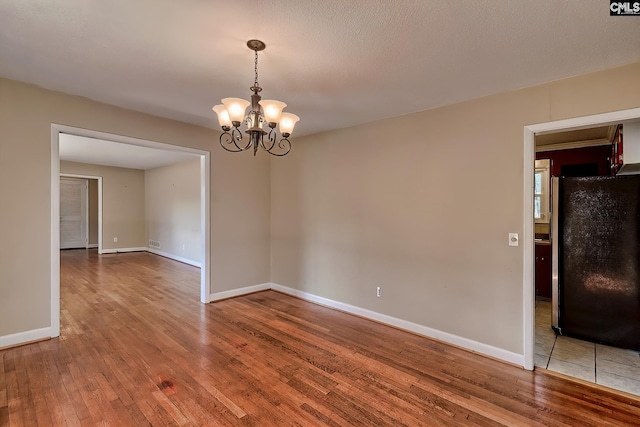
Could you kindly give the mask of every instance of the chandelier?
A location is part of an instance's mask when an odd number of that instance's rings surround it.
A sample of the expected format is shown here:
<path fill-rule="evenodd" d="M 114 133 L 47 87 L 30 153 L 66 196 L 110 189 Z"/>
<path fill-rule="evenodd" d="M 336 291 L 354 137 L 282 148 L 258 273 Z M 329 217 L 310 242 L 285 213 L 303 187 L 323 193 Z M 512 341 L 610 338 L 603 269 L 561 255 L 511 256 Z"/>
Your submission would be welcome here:
<path fill-rule="evenodd" d="M 246 45 L 254 52 L 254 66 L 255 76 L 254 85 L 249 89 L 253 92 L 250 102 L 239 98 L 225 98 L 221 100 L 222 104 L 217 105 L 212 108 L 217 114 L 218 120 L 223 132 L 220 137 L 220 144 L 226 151 L 237 152 L 245 151 L 253 147 L 253 152 L 255 157 L 259 146 L 268 153 L 275 156 L 284 156 L 291 150 L 291 144 L 289 138 L 299 117 L 293 114 L 281 111 L 288 104 L 274 100 L 262 100 L 259 94 L 262 90 L 258 82 L 258 52 L 264 50 L 266 46 L 261 40 L 249 40 Z M 243 132 L 239 129 L 243 124 L 247 127 L 244 133 L 248 134 L 248 141 L 244 142 Z M 276 129 L 278 125 L 281 136 L 279 140 Z M 245 115 L 246 109 L 250 106 L 249 112 Z M 264 128 L 268 128 L 268 133 Z"/>

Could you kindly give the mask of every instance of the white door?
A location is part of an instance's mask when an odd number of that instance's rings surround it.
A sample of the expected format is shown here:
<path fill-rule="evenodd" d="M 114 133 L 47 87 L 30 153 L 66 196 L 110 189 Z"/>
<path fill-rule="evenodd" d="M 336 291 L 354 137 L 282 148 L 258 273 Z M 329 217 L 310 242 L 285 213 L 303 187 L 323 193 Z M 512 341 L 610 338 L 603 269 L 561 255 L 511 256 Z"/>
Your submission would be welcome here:
<path fill-rule="evenodd" d="M 79 179 L 60 178 L 60 249 L 81 248 L 87 248 L 87 243 L 88 205 L 87 202 L 88 184 L 87 180 Z"/>

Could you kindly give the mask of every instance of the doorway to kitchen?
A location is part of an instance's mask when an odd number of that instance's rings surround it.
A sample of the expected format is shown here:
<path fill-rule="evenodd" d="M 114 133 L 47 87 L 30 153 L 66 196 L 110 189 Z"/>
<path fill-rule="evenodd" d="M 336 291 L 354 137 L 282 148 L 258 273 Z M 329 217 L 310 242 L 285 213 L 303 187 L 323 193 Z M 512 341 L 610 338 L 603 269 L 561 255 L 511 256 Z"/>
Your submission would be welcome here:
<path fill-rule="evenodd" d="M 525 314 L 525 368 L 543 368 L 627 392 L 640 395 L 640 355 L 636 352 L 624 350 L 559 335 L 551 328 L 553 309 L 551 302 L 550 287 L 545 289 L 545 283 L 550 285 L 551 273 L 546 272 L 552 258 L 549 222 L 539 220 L 544 216 L 538 198 L 541 188 L 540 164 L 536 165 L 534 160 L 550 159 L 549 175 L 581 176 L 606 175 L 610 166 L 611 140 L 617 125 L 640 119 L 640 109 L 627 110 L 525 127 L 525 260 L 524 264 Z M 561 157 L 573 149 L 600 153 L 597 161 L 582 161 L 574 150 L 570 156 L 572 160 L 563 162 Z M 605 163 L 603 174 L 598 163 Z M 601 132 L 600 136 L 593 136 L 597 132 Z"/>

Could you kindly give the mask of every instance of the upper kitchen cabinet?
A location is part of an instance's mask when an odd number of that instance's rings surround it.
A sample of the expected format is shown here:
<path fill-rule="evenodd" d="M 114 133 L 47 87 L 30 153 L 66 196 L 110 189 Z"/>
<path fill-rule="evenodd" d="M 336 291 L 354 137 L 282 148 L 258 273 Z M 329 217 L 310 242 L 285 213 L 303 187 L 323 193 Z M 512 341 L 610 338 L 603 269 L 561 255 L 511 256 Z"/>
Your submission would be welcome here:
<path fill-rule="evenodd" d="M 593 128 L 566 131 L 542 135 L 536 135 L 535 141 L 536 145 L 536 160 L 549 159 L 551 164 L 550 169 L 550 175 L 555 177 L 564 176 L 568 177 L 585 176 L 611 176 L 611 170 L 610 158 L 611 154 L 611 142 L 617 126 L 601 126 Z"/>
<path fill-rule="evenodd" d="M 611 151 L 610 166 L 612 175 L 617 174 L 623 163 L 623 126 L 617 124 L 611 147 Z"/>
<path fill-rule="evenodd" d="M 612 163 L 611 167 L 614 174 L 621 175 L 631 175 L 640 174 L 640 121 L 634 121 L 625 123 L 617 128 L 615 136 L 613 141 L 612 148 L 615 158 L 612 158 Z"/>
<path fill-rule="evenodd" d="M 611 148 L 609 142 L 604 145 L 586 147 L 565 149 L 560 149 L 545 151 L 540 151 L 536 153 L 536 159 L 548 159 L 550 162 L 550 176 L 555 177 L 563 176 L 569 177 L 604 176 L 610 176 L 610 162 Z"/>

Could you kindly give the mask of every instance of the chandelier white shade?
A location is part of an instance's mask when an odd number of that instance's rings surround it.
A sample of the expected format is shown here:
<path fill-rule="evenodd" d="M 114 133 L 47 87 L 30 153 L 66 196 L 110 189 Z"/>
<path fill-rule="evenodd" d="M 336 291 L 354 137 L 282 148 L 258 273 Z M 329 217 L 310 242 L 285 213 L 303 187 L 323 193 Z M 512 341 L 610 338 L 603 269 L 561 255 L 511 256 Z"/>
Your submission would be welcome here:
<path fill-rule="evenodd" d="M 265 119 L 268 122 L 272 122 L 279 123 L 283 108 L 287 105 L 286 103 L 274 100 L 260 100 L 259 103 L 263 110 Z"/>
<path fill-rule="evenodd" d="M 282 113 L 280 120 L 280 129 L 281 133 L 286 134 L 284 133 L 290 134 L 292 133 L 295 125 L 299 120 L 299 118 L 297 115 L 290 113 Z"/>
<path fill-rule="evenodd" d="M 217 113 L 218 117 L 218 120 L 221 127 L 231 127 L 232 124 L 227 110 L 224 105 L 220 104 L 215 106 L 214 105 L 213 110 Z"/>
<path fill-rule="evenodd" d="M 250 101 L 238 98 L 225 98 L 221 100 L 222 104 L 214 106 L 213 111 L 217 113 L 219 123 L 223 131 L 220 137 L 220 144 L 226 151 L 237 152 L 243 151 L 253 148 L 254 156 L 257 152 L 258 147 L 275 156 L 284 156 L 291 150 L 291 144 L 288 138 L 292 134 L 295 124 L 299 121 L 299 117 L 294 114 L 282 111 L 288 104 L 275 100 L 262 100 L 259 94 L 262 90 L 258 82 L 258 52 L 266 47 L 264 43 L 258 40 L 248 40 L 247 46 L 254 51 L 255 77 L 254 85 L 250 89 L 253 93 Z M 243 131 L 239 128 L 244 125 L 246 129 L 244 133 L 249 134 L 248 141 L 244 143 Z M 278 126 L 281 137 L 278 141 L 276 126 Z M 247 113 L 247 107 L 251 108 Z M 265 125 L 269 129 L 265 131 Z"/>

